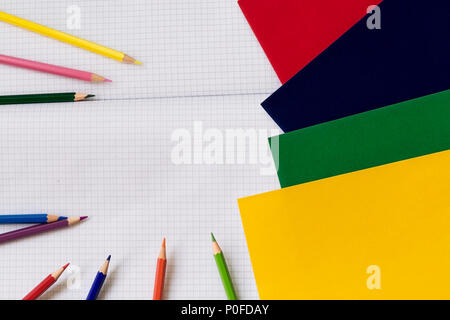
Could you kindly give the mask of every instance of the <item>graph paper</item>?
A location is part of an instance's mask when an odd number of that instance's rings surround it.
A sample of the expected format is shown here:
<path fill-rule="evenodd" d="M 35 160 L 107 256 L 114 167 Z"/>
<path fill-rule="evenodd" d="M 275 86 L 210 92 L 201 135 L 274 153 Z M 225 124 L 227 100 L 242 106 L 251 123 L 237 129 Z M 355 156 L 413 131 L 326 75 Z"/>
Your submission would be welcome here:
<path fill-rule="evenodd" d="M 1 66 L 0 94 L 41 92 L 51 90 L 62 91 L 90 91 L 94 90 L 100 99 L 125 98 L 142 98 L 175 96 L 271 93 L 280 85 L 271 67 L 239 8 L 235 0 L 157 0 L 103 1 L 99 0 L 83 1 L 69 1 L 45 0 L 37 2 L 22 0 L 3 0 L 0 10 L 101 44 L 126 53 L 145 64 L 141 66 L 123 64 L 88 51 L 4 23 L 0 23 L 0 41 L 3 54 L 94 72 L 113 80 L 113 83 L 96 85 L 10 67 Z M 78 8 L 80 15 L 79 29 L 69 29 L 72 14 L 66 11 L 72 7 Z"/>
<path fill-rule="evenodd" d="M 85 299 L 97 271 L 108 255 L 112 254 L 110 271 L 99 299 L 151 299 L 156 261 L 163 236 L 167 238 L 168 266 L 164 299 L 226 299 L 212 255 L 210 232 L 214 233 L 224 252 L 239 298 L 252 299 L 258 296 L 236 200 L 238 198 L 279 188 L 275 173 L 270 174 L 268 160 L 270 155 L 265 138 L 277 132 L 277 128 L 259 105 L 279 84 L 276 77 L 234 0 L 147 1 L 132 0 L 124 4 L 111 1 L 2 1 L 1 10 L 86 38 L 125 52 L 144 63 L 142 67 L 123 64 L 0 22 L 1 53 L 92 71 L 112 79 L 114 83 L 95 85 L 0 65 L 0 94 L 70 91 L 90 92 L 97 95 L 95 101 L 78 103 L 8 106 L 0 107 L 0 213 L 44 213 L 69 216 L 89 216 L 88 220 L 70 228 L 0 245 L 0 299 L 20 299 L 46 276 L 67 262 L 72 264 L 59 280 L 41 299 Z M 67 8 L 74 4 L 81 9 L 81 30 L 66 30 Z M 229 144 L 232 132 L 247 135 L 248 145 L 223 154 L 218 151 Z M 215 137 L 216 153 L 210 153 L 211 137 Z M 1 233 L 21 226 L 0 226 Z M 181 141 L 185 142 L 185 153 L 178 153 Z M 205 154 L 214 154 L 212 162 Z"/>

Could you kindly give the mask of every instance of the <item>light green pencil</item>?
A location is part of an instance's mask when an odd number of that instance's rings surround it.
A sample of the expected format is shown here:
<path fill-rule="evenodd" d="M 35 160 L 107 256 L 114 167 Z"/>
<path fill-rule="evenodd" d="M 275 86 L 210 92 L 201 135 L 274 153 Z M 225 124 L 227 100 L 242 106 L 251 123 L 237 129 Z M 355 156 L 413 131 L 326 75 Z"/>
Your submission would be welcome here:
<path fill-rule="evenodd" d="M 218 244 L 213 234 L 211 232 L 213 250 L 213 254 L 217 265 L 222 282 L 227 296 L 228 300 L 237 300 L 236 294 L 233 285 L 227 266 L 224 256 L 221 249 Z"/>

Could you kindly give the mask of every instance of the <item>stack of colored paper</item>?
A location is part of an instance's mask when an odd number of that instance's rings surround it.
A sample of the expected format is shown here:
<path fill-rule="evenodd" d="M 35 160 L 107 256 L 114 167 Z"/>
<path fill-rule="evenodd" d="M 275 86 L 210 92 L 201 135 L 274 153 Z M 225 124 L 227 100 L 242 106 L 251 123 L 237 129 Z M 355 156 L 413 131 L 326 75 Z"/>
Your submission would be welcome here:
<path fill-rule="evenodd" d="M 450 279 L 447 275 L 450 265 L 450 204 L 448 200 L 450 192 L 450 151 L 443 152 L 299 185 L 239 200 L 239 205 L 259 292 L 261 299 L 450 299 Z"/>
<path fill-rule="evenodd" d="M 269 139 L 281 187 L 285 189 L 240 199 L 239 206 L 260 296 L 264 299 L 449 299 L 447 287 L 450 283 L 444 276 L 450 265 L 448 228 L 450 224 L 450 205 L 448 199 L 450 188 L 450 111 L 450 45 L 448 40 L 450 3 L 442 1 L 431 4 L 419 0 L 403 1 L 387 0 L 368 3 L 362 0 L 342 3 L 303 0 L 265 1 L 240 0 L 240 6 L 284 85 L 261 104 L 285 133 Z"/>

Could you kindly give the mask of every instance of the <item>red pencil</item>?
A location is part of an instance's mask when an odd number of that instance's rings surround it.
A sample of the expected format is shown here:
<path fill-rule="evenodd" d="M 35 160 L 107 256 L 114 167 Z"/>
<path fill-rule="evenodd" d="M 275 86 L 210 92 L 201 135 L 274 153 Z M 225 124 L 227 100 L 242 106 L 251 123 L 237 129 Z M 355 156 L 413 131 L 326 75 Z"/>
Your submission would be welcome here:
<path fill-rule="evenodd" d="M 155 282 L 154 287 L 153 300 L 161 300 L 164 288 L 166 265 L 167 260 L 166 259 L 166 253 L 165 238 L 164 238 L 157 262 L 156 271 Z"/>
<path fill-rule="evenodd" d="M 68 263 L 53 273 L 49 275 L 30 292 L 21 300 L 35 300 L 40 296 L 51 286 L 55 283 L 67 267 L 70 264 Z"/>

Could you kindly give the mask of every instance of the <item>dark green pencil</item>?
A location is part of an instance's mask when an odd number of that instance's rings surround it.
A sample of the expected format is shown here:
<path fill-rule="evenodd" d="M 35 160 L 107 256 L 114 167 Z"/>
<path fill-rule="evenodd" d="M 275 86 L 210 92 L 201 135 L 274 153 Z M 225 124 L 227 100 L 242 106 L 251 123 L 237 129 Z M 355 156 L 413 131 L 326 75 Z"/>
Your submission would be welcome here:
<path fill-rule="evenodd" d="M 80 101 L 84 100 L 88 98 L 94 97 L 94 95 L 79 93 L 71 92 L 73 93 L 52 93 L 40 94 L 18 95 L 4 96 L 0 96 L 0 105 L 19 104 L 47 103 L 64 102 L 73 102 Z"/>
<path fill-rule="evenodd" d="M 228 300 L 237 300 L 236 294 L 233 285 L 227 266 L 224 256 L 221 249 L 215 239 L 214 235 L 211 233 L 213 249 L 213 253 L 219 272 L 222 281 Z"/>

